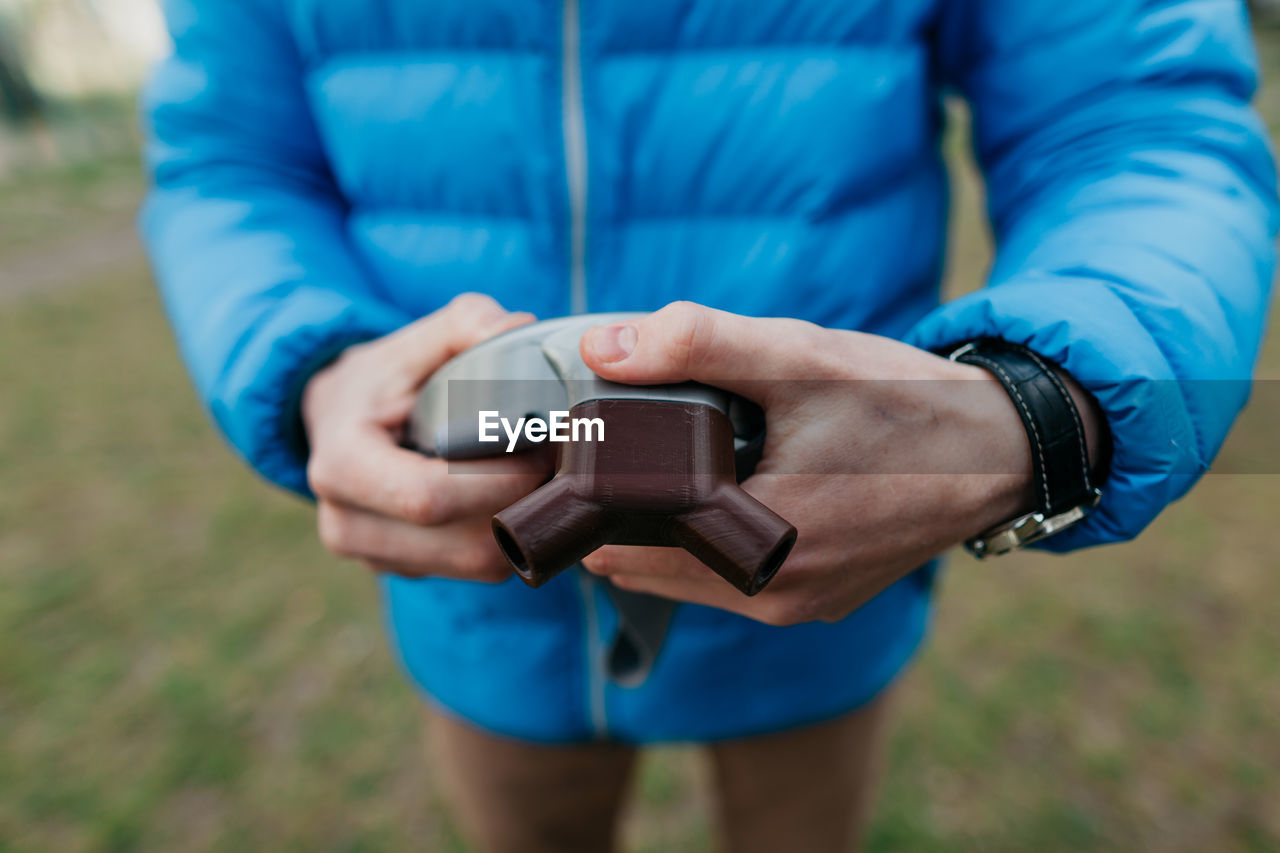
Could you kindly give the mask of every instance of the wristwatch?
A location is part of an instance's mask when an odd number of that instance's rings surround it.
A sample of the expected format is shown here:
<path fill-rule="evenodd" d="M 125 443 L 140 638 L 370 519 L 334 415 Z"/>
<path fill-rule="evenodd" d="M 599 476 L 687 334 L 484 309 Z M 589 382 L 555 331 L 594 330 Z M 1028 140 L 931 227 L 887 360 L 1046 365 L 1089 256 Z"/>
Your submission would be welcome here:
<path fill-rule="evenodd" d="M 978 558 L 1008 553 L 1061 531 L 1081 521 L 1100 501 L 1102 493 L 1093 480 L 1082 419 L 1071 395 L 1053 366 L 1029 348 L 996 338 L 982 338 L 966 342 L 948 354 L 950 360 L 982 367 L 995 375 L 1009 395 L 1025 427 L 1031 450 L 1036 506 L 1033 511 L 996 526 L 965 542 L 966 549 Z"/>

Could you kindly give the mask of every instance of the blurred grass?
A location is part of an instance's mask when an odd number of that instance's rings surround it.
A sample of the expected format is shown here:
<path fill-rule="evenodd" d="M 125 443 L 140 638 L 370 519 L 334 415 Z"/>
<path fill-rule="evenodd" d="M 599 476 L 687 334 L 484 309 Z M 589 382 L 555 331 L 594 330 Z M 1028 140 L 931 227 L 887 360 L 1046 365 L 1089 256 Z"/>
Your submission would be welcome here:
<path fill-rule="evenodd" d="M 41 249 L 53 252 L 68 239 L 95 226 L 133 216 L 137 205 L 139 179 L 136 153 L 127 157 L 85 161 L 54 171 L 25 173 L 0 185 L 0 262 L 7 256 Z"/>
<path fill-rule="evenodd" d="M 421 751 L 419 705 L 385 648 L 374 585 L 360 570 L 327 557 L 316 544 L 307 507 L 263 487 L 230 458 L 197 409 L 140 259 L 82 283 L 0 305 L 0 850 L 463 850 Z M 1133 544 L 1057 558 L 1027 554 L 984 565 L 959 558 L 945 575 L 933 640 L 898 695 L 899 715 L 870 841 L 870 849 L 1280 849 L 1280 548 L 1272 527 L 1280 476 L 1212 475 Z M 55 264 L 59 241 L 132 207 L 137 196 L 137 167 L 115 159 L 67 172 L 48 172 L 0 185 L 0 255 L 47 244 Z M 626 825 L 630 849 L 638 851 L 708 850 L 706 771 L 694 750 L 664 747 L 645 758 Z M 950 276 L 952 292 L 979 282 L 988 255 L 971 172 L 957 178 L 957 219 Z M 1273 128 L 1280 119 L 1280 97 L 1268 88 L 1259 101 Z M 1265 375 L 1280 376 L 1280 343 L 1272 341 L 1262 358 Z M 1280 68 L 1280 43 L 1268 35 L 1261 47 L 1269 68 Z M 1276 421 L 1269 417 L 1250 431 L 1265 450 Z"/>

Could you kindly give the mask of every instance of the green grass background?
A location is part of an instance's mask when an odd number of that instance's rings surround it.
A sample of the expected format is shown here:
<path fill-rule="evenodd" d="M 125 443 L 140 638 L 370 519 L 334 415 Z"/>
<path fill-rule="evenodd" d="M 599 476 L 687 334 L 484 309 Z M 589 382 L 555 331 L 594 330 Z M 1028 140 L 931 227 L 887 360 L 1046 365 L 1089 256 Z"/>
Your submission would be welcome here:
<path fill-rule="evenodd" d="M 316 542 L 309 507 L 264 487 L 231 458 L 198 410 L 140 258 L 0 303 L 0 850 L 464 850 L 421 749 L 420 704 L 396 670 L 385 645 L 374 586 L 363 570 L 326 556 Z M 1212 475 L 1133 544 L 1059 558 L 1030 554 L 982 564 L 958 557 L 944 577 L 932 642 L 904 683 L 869 845 L 871 850 L 1036 849 L 1280 850 L 1280 476 L 1241 473 Z M 45 168 L 0 184 L 0 263 L 41 250 L 56 264 L 60 248 L 102 220 L 130 215 L 141 183 L 131 156 L 118 153 L 65 168 Z M 627 848 L 634 851 L 708 850 L 706 770 L 697 751 L 672 746 L 646 755 L 626 821 Z M 988 255 L 977 185 L 957 133 L 947 145 L 956 166 L 956 220 L 948 285 L 953 294 L 979 283 Z M 1276 470 L 1277 393 L 1260 394 L 1226 452 L 1232 469 Z M 1259 103 L 1273 129 L 1280 120 L 1280 95 L 1265 87 Z M 1270 342 L 1261 375 L 1280 380 L 1280 342 Z M 1261 48 L 1268 69 L 1280 69 L 1280 42 L 1264 32 Z"/>

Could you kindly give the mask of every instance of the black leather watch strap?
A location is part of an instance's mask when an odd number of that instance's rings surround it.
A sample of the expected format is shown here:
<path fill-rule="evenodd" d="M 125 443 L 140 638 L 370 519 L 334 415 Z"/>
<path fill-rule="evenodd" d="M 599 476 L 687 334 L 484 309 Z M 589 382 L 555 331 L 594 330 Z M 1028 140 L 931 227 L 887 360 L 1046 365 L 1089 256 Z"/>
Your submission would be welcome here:
<path fill-rule="evenodd" d="M 995 338 L 982 338 L 967 343 L 950 353 L 951 360 L 981 367 L 989 371 L 1000 381 L 1012 400 L 1025 427 L 1030 444 L 1037 506 L 1035 510 L 1047 518 L 1081 507 L 1092 508 L 1101 494 L 1093 483 L 1083 422 L 1070 393 L 1054 368 L 1035 352 L 1023 346 Z"/>

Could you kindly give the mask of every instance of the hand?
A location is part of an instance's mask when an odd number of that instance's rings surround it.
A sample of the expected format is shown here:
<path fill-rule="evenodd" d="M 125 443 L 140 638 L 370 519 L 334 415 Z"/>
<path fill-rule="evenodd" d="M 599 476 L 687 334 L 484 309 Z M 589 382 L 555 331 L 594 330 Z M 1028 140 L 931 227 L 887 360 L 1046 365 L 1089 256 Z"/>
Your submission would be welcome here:
<path fill-rule="evenodd" d="M 301 411 L 311 447 L 307 478 L 318 499 L 318 530 L 325 547 L 339 556 L 357 559 L 376 570 L 414 577 L 430 575 L 494 582 L 508 578 L 510 566 L 495 545 L 490 526 L 491 516 L 536 488 L 551 470 L 548 460 L 534 453 L 468 462 L 444 462 L 399 447 L 397 440 L 412 409 L 417 390 L 445 361 L 474 344 L 532 320 L 532 315 L 507 312 L 488 296 L 466 293 L 438 311 L 382 339 L 351 347 L 306 384 Z"/>
<path fill-rule="evenodd" d="M 677 302 L 649 316 L 588 331 L 580 344 L 584 360 L 601 377 L 625 383 L 652 384 L 697 380 L 751 398 L 766 410 L 767 437 L 763 460 L 742 487 L 798 528 L 797 545 L 770 586 L 755 598 L 745 597 L 685 552 L 667 548 L 608 547 L 585 560 L 587 569 L 610 578 L 621 588 L 722 608 L 775 625 L 839 620 L 937 554 L 1033 506 L 1030 447 L 1014 405 L 995 378 L 981 368 L 959 364 L 884 337 L 826 329 L 797 320 L 749 318 Z M 1088 432 L 1097 430 L 1091 407 L 1081 405 Z"/>

